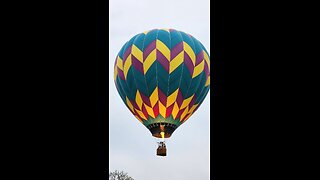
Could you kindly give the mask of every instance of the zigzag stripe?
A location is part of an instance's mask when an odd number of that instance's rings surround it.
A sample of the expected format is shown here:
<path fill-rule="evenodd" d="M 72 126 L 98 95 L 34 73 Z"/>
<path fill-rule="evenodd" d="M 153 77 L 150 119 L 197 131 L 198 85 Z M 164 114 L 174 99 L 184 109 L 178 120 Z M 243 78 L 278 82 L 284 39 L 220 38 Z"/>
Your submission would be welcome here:
<path fill-rule="evenodd" d="M 137 119 L 142 123 L 151 119 L 162 118 L 170 118 L 177 120 L 181 123 L 185 122 L 197 109 L 203 101 L 210 88 L 210 61 L 209 56 L 202 44 L 190 35 L 171 29 L 163 29 L 161 30 L 151 30 L 137 35 L 125 44 L 118 55 L 114 65 L 114 79 L 117 88 L 124 102 Z M 142 88 L 141 83 L 147 86 Z M 136 83 L 137 87 L 133 87 Z"/>
<path fill-rule="evenodd" d="M 184 46 L 183 48 L 184 42 L 182 41 L 174 47 L 171 51 L 171 60 L 172 60 L 179 54 L 184 50 Z"/>
<path fill-rule="evenodd" d="M 132 102 L 128 101 L 127 105 L 129 109 L 135 116 L 140 117 L 137 119 L 143 120 L 147 120 L 150 118 L 156 118 L 160 115 L 165 118 L 166 118 L 172 115 L 174 119 L 176 119 L 180 121 L 184 121 L 192 115 L 196 110 L 196 109 L 199 105 L 200 104 L 195 104 L 191 106 L 187 106 L 184 108 L 180 109 L 177 105 L 177 103 L 172 104 L 172 105 L 167 108 L 159 101 L 157 102 L 156 106 L 152 108 L 146 104 L 142 104 L 141 109 L 136 107 L 132 105 Z M 187 116 L 190 115 L 189 117 Z"/>
<path fill-rule="evenodd" d="M 204 70 L 206 74 L 207 79 L 210 73 L 209 58 L 205 51 L 201 51 L 197 56 L 194 56 L 194 53 L 188 52 L 190 49 L 190 45 L 187 51 L 184 50 L 179 52 L 177 51 L 173 54 L 171 50 L 171 55 L 170 55 L 168 47 L 160 41 L 159 40 L 151 42 L 152 46 L 151 46 L 149 45 L 143 53 L 139 48 L 134 45 L 128 47 L 123 56 L 126 59 L 122 60 L 118 55 L 116 62 L 116 66 L 120 68 L 123 72 L 126 78 L 128 71 L 132 64 L 139 71 L 145 75 L 149 69 L 154 62 L 158 61 L 165 69 L 170 75 L 180 64 L 185 63 L 189 71 L 193 78 L 200 74 Z M 187 44 L 183 42 L 174 47 L 175 49 L 180 48 L 182 44 Z M 157 46 L 153 46 L 157 43 L 154 42 L 158 42 L 162 46 L 158 49 Z M 174 56 L 174 58 L 170 59 L 171 56 Z M 174 54 L 178 52 L 180 54 Z M 201 63 L 204 61 L 206 63 Z M 153 49 L 149 48 L 152 47 Z"/>
<path fill-rule="evenodd" d="M 192 96 L 186 99 L 184 99 L 179 89 L 173 93 L 167 98 L 164 94 L 160 89 L 156 88 L 154 92 L 152 93 L 155 95 L 150 97 L 151 101 L 151 104 L 149 99 L 138 90 L 135 99 L 131 99 L 131 101 L 127 96 L 126 99 L 126 103 L 129 108 L 133 113 L 133 114 L 138 116 L 142 119 L 146 120 L 150 117 L 155 118 L 158 111 L 160 115 L 161 115 L 166 118 L 172 114 L 174 115 L 174 119 L 181 117 L 179 116 L 184 116 L 183 112 L 188 113 L 193 113 L 194 109 L 198 105 L 193 103 L 195 103 L 196 95 L 192 95 Z M 172 96 L 176 96 L 176 101 L 172 102 L 166 101 L 172 97 Z M 158 105 L 158 107 L 155 106 Z"/>
<path fill-rule="evenodd" d="M 127 53 L 130 51 L 126 50 L 124 57 L 127 59 L 125 59 L 122 64 L 122 59 L 118 56 L 116 63 L 120 70 L 124 70 L 124 72 L 123 72 L 126 78 L 129 68 L 133 65 L 134 65 L 136 69 L 145 74 L 152 64 L 154 62 L 158 59 L 160 63 L 169 73 L 170 75 L 182 62 L 183 64 L 182 57 L 182 52 L 177 56 L 168 64 L 168 59 L 166 58 L 165 57 L 161 51 L 153 51 L 151 55 L 149 53 L 149 56 L 144 60 L 142 61 L 146 61 L 142 64 L 141 53 L 143 53 L 135 46 L 131 46 L 127 49 L 133 49 L 131 54 Z M 192 60 L 189 55 L 190 54 L 184 53 L 185 61 L 189 71 L 193 78 L 200 74 L 201 73 L 203 69 L 206 73 L 206 77 L 207 79 L 210 73 L 210 68 L 209 64 L 208 55 L 203 51 L 197 55 L 197 62 L 194 63 L 198 65 L 194 67 L 192 63 L 191 65 Z M 205 62 L 203 65 L 202 61 L 204 60 L 200 60 L 203 55 Z M 170 67 L 170 72 L 169 70 Z"/>
<path fill-rule="evenodd" d="M 146 74 L 151 66 L 156 60 L 156 49 L 155 49 L 151 51 L 146 58 L 147 59 L 144 59 L 143 67 L 144 69 L 144 74 Z"/>
<path fill-rule="evenodd" d="M 161 40 L 156 40 L 156 49 L 164 56 L 167 61 L 170 61 L 170 55 L 171 57 L 170 50 Z"/>
<path fill-rule="evenodd" d="M 139 62 L 143 63 L 143 53 L 138 47 L 133 44 L 131 48 L 131 53 Z"/>
<path fill-rule="evenodd" d="M 149 55 L 156 47 L 156 41 L 153 41 L 144 49 L 143 54 L 143 62 L 146 60 Z"/>
<path fill-rule="evenodd" d="M 183 45 L 185 53 L 187 54 L 191 61 L 194 67 L 195 63 L 195 59 L 196 60 L 195 54 L 193 50 L 190 46 L 188 46 L 190 45 L 185 42 L 183 42 Z"/>

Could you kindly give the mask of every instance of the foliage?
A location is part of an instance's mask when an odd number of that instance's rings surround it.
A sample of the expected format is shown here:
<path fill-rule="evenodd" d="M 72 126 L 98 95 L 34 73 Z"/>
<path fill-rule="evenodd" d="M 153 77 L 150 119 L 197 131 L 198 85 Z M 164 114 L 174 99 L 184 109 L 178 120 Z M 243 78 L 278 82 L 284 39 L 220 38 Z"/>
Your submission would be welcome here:
<path fill-rule="evenodd" d="M 128 176 L 128 174 L 122 171 L 118 171 L 116 170 L 113 172 L 109 173 L 109 180 L 134 180 L 132 177 Z"/>

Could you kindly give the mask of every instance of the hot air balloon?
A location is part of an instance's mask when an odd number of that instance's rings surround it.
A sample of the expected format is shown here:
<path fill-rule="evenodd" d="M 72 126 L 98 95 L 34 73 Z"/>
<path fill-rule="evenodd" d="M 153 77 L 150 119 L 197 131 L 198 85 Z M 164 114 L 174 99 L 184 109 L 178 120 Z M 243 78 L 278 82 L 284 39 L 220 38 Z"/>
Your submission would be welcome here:
<path fill-rule="evenodd" d="M 157 155 L 166 156 L 166 147 L 164 142 L 164 138 L 169 138 L 180 125 L 187 121 L 194 112 L 198 109 L 205 98 L 210 88 L 210 62 L 209 55 L 205 48 L 199 41 L 189 34 L 173 29 L 154 29 L 136 35 L 129 40 L 121 49 L 116 58 L 114 68 L 114 81 L 118 92 L 125 104 L 131 112 L 144 126 L 150 130 L 152 136 L 162 139 L 157 150 Z"/>

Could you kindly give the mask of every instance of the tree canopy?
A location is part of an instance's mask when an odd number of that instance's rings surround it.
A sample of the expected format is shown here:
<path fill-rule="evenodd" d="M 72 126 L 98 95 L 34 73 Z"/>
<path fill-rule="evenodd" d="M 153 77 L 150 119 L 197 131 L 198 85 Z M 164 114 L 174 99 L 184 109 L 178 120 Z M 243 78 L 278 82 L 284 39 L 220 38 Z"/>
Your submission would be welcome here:
<path fill-rule="evenodd" d="M 115 170 L 114 172 L 110 172 L 109 175 L 109 180 L 135 180 L 131 177 L 126 173 L 122 171 L 119 171 Z"/>

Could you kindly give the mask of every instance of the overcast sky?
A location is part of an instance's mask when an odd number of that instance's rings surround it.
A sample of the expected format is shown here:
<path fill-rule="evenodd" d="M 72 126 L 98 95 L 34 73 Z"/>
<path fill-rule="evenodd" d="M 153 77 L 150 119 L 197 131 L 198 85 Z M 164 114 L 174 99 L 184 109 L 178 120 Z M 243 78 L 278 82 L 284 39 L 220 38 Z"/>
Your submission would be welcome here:
<path fill-rule="evenodd" d="M 123 45 L 133 36 L 144 31 L 159 28 L 171 28 L 191 34 L 203 44 L 210 53 L 210 47 L 209 40 L 210 34 L 209 13 L 209 0 L 109 0 L 110 4 L 110 25 L 109 38 L 110 36 L 109 49 L 110 54 L 109 61 L 109 85 L 110 89 L 109 94 L 110 99 L 109 136 L 109 171 L 120 170 L 125 171 L 136 180 L 209 180 L 209 118 L 210 114 L 209 109 L 210 106 L 209 101 L 210 90 L 202 105 L 188 120 L 175 131 L 167 143 L 167 157 L 156 156 L 156 150 L 157 146 L 155 138 L 151 135 L 150 131 L 137 120 L 126 107 L 122 101 L 115 87 L 113 79 L 113 67 L 116 56 Z"/>

